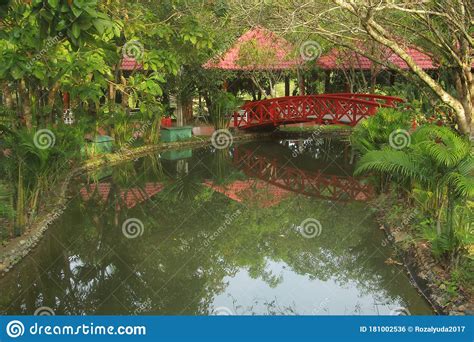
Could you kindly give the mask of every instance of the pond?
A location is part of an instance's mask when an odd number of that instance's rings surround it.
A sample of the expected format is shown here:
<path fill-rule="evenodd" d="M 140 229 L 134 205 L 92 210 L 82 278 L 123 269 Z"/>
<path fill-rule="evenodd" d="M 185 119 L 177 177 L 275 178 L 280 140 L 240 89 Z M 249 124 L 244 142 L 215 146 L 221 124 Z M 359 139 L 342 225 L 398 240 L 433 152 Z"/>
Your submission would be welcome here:
<path fill-rule="evenodd" d="M 388 261 L 396 258 L 387 239 L 374 220 L 374 208 L 367 202 L 375 194 L 366 180 L 352 178 L 353 160 L 349 146 L 342 141 L 328 139 L 315 141 L 290 140 L 244 143 L 220 151 L 210 148 L 166 152 L 149 156 L 76 179 L 69 188 L 70 200 L 62 216 L 51 226 L 39 246 L 16 267 L 0 280 L 0 314 L 31 314 L 41 307 L 51 308 L 56 314 L 114 314 L 193 315 L 232 314 L 247 315 L 286 314 L 309 315 L 388 314 L 406 309 L 412 314 L 432 314 L 432 310 L 411 284 L 404 268 Z"/>

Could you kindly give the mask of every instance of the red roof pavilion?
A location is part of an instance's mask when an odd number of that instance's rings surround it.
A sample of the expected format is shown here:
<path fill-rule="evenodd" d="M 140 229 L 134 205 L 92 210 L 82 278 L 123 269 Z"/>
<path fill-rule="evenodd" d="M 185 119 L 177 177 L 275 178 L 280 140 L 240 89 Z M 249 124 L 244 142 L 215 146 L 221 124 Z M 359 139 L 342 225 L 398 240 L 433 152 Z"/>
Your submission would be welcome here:
<path fill-rule="evenodd" d="M 369 70 L 373 67 L 374 62 L 362 55 L 354 51 L 346 50 L 342 50 L 338 48 L 333 48 L 328 53 L 321 56 L 316 62 L 317 65 L 323 69 L 330 70 L 354 68 L 360 70 Z M 406 51 L 414 60 L 418 66 L 425 70 L 437 69 L 438 67 L 428 55 L 414 48 L 408 48 Z M 405 70 L 409 69 L 408 65 L 400 57 L 390 50 L 388 50 L 384 59 L 392 63 L 399 68 Z"/>
<path fill-rule="evenodd" d="M 243 34 L 232 47 L 225 52 L 220 58 L 218 57 L 211 59 L 203 65 L 204 68 L 211 69 L 238 70 L 280 70 L 293 69 L 302 64 L 303 61 L 298 57 L 294 58 L 294 46 L 285 39 L 278 36 L 272 32 L 262 27 L 257 26 Z M 269 65 L 255 65 L 243 66 L 238 63 L 241 46 L 246 42 L 251 41 L 255 39 L 259 47 L 272 49 L 275 53 L 275 61 Z"/>
<path fill-rule="evenodd" d="M 135 60 L 134 58 L 128 57 L 124 57 L 122 60 L 121 64 L 120 69 L 126 71 L 140 70 L 142 69 L 142 65 Z"/>

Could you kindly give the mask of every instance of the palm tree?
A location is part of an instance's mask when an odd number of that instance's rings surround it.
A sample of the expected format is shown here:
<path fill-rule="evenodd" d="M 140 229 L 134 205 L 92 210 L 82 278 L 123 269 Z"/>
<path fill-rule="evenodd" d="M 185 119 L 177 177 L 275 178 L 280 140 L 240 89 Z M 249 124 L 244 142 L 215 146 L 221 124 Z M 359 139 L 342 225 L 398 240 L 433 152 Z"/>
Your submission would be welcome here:
<path fill-rule="evenodd" d="M 380 150 L 369 151 L 357 164 L 355 174 L 375 173 L 381 175 L 387 175 L 393 179 L 406 184 L 410 190 L 418 188 L 431 199 L 432 216 L 436 219 L 438 236 L 445 235 L 451 243 L 454 243 L 454 231 L 453 227 L 455 207 L 474 197 L 474 160 L 469 141 L 447 127 L 429 126 L 422 126 L 411 135 L 411 144 L 402 150 L 397 150 L 387 147 Z M 441 228 L 442 213 L 445 213 L 446 225 L 444 232 Z"/>

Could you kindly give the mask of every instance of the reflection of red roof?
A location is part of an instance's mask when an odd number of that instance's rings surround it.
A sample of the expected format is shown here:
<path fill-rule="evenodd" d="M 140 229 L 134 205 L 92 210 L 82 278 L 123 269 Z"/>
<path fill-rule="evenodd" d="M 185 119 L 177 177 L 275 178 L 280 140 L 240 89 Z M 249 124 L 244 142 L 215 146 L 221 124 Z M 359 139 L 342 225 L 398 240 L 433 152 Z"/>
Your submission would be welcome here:
<path fill-rule="evenodd" d="M 270 69 L 279 70 L 288 69 L 292 69 L 302 64 L 300 59 L 291 57 L 292 53 L 294 50 L 292 44 L 283 38 L 279 37 L 272 32 L 262 27 L 255 27 L 241 36 L 233 46 L 229 49 L 219 58 L 213 58 L 203 65 L 204 68 L 213 69 L 238 70 L 247 70 Z M 275 53 L 275 61 L 270 65 L 253 65 L 243 66 L 238 64 L 239 55 L 242 44 L 255 39 L 259 47 L 272 49 Z"/>
<path fill-rule="evenodd" d="M 351 68 L 363 70 L 370 70 L 373 66 L 374 63 L 366 57 L 354 51 L 344 50 L 337 48 L 333 48 L 328 53 L 323 55 L 317 60 L 316 64 L 323 69 L 331 70 L 334 69 L 347 69 Z M 423 69 L 436 69 L 439 68 L 435 65 L 430 57 L 424 53 L 414 48 L 407 48 L 406 52 L 413 58 L 417 65 Z M 400 57 L 390 50 L 387 50 L 386 56 L 383 59 L 393 63 L 397 67 L 405 70 L 409 69 L 407 64 Z"/>
<path fill-rule="evenodd" d="M 224 186 L 216 185 L 210 181 L 204 181 L 204 185 L 211 188 L 216 191 L 221 193 L 233 200 L 239 202 L 255 201 L 260 207 L 265 208 L 279 204 L 282 199 L 289 196 L 291 192 L 260 180 L 256 180 L 248 179 L 250 180 L 240 181 L 238 180 Z"/>
<path fill-rule="evenodd" d="M 120 195 L 121 198 L 129 209 L 134 207 L 138 204 L 143 202 L 155 195 L 163 189 L 163 183 L 145 183 L 144 192 L 142 188 L 133 188 L 126 190 L 121 190 Z M 111 188 L 111 183 L 100 183 L 98 184 L 91 184 L 80 189 L 80 193 L 84 201 L 88 201 L 93 197 L 97 189 L 98 196 L 100 197 L 100 201 L 104 203 L 107 201 Z"/>
<path fill-rule="evenodd" d="M 129 71 L 138 70 L 142 69 L 142 65 L 141 65 L 133 58 L 128 57 L 124 57 L 122 60 L 120 68 L 121 68 L 121 70 Z"/>

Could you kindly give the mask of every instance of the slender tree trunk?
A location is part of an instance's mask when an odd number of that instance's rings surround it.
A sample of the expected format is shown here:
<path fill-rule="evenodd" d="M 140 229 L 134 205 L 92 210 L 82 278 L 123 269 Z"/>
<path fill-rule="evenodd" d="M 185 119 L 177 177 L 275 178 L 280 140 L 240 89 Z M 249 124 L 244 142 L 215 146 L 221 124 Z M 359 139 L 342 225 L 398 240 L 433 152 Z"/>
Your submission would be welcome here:
<path fill-rule="evenodd" d="M 121 82 L 123 86 L 124 90 L 123 92 L 122 90 L 122 106 L 124 109 L 128 107 L 128 95 L 125 90 L 127 85 L 127 83 L 126 79 L 122 74 L 121 78 Z"/>
<path fill-rule="evenodd" d="M 192 98 L 187 98 L 183 99 L 182 103 L 183 105 L 183 114 L 184 124 L 188 124 L 192 123 L 193 119 L 193 98 L 191 97 Z"/>
<path fill-rule="evenodd" d="M 22 112 L 23 117 L 25 122 L 25 125 L 28 130 L 32 130 L 32 116 L 31 99 L 28 93 L 27 86 L 26 88 L 26 83 L 23 79 L 19 83 L 19 93 Z"/>
<path fill-rule="evenodd" d="M 59 88 L 59 84 L 56 82 L 49 91 L 47 100 L 47 104 L 49 111 L 50 111 L 49 116 L 46 116 L 46 120 L 51 122 L 50 123 L 54 122 L 54 107 L 56 98 Z"/>
<path fill-rule="evenodd" d="M 11 110 L 13 109 L 13 105 L 14 103 L 12 93 L 8 85 L 8 81 L 4 81 L 0 83 L 1 90 L 2 92 L 3 104 L 7 109 Z"/>

